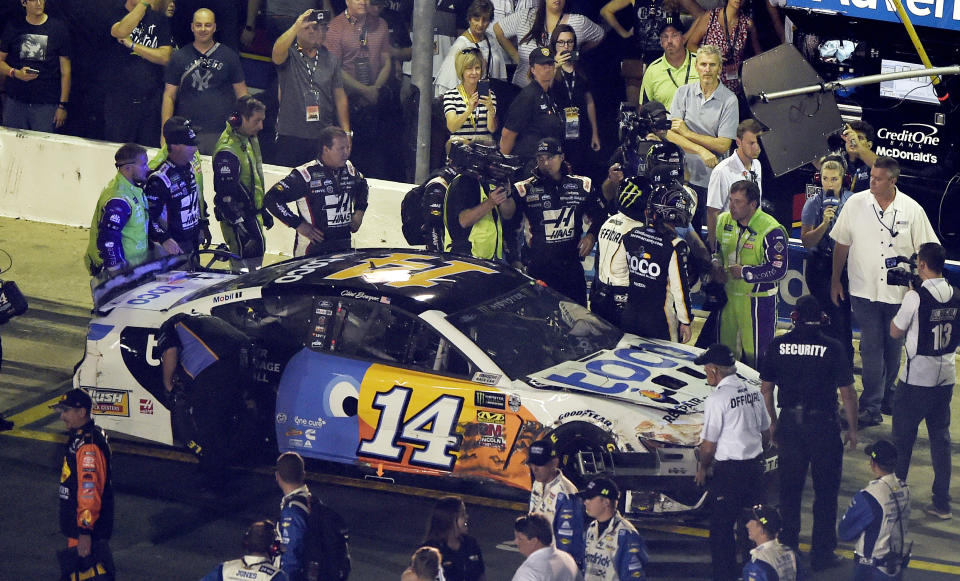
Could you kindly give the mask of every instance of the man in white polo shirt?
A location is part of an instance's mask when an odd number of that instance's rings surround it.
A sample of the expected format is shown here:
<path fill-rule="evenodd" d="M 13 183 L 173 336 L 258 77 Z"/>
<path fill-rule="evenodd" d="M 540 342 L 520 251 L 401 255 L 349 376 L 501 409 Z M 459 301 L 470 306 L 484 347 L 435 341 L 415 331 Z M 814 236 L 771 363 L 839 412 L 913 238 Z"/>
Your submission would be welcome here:
<path fill-rule="evenodd" d="M 753 119 L 746 119 L 737 126 L 736 140 L 737 148 L 733 154 L 717 164 L 711 172 L 707 192 L 707 211 L 708 241 L 711 252 L 716 252 L 716 222 L 720 213 L 729 209 L 728 200 L 731 186 L 737 181 L 748 180 L 755 182 L 760 190 L 762 197 L 761 174 L 761 165 L 758 159 L 762 150 L 758 138 L 763 130 L 762 124 Z"/>
<path fill-rule="evenodd" d="M 695 479 L 698 485 L 705 485 L 707 469 L 713 464 L 714 471 L 709 487 L 714 499 L 709 536 L 714 579 L 736 580 L 741 570 L 737 565 L 734 527 L 743 510 L 763 502 L 764 493 L 762 483 L 763 466 L 761 458 L 765 444 L 769 441 L 770 420 L 760 390 L 755 386 L 747 384 L 737 376 L 736 361 L 732 352 L 727 346 L 718 343 L 711 346 L 695 360 L 695 364 L 704 366 L 708 383 L 717 389 L 707 397 L 704 407 L 704 422 L 699 450 L 701 459 Z"/>
<path fill-rule="evenodd" d="M 888 270 L 898 266 L 898 257 L 911 257 L 924 242 L 938 242 L 937 237 L 922 207 L 914 200 L 898 189 L 896 185 L 900 170 L 896 160 L 885 155 L 877 158 L 870 173 L 870 189 L 855 193 L 847 201 L 829 236 L 836 241 L 833 257 L 833 269 L 831 283 L 831 297 L 836 306 L 845 295 L 841 282 L 842 269 L 847 266 L 852 313 L 859 326 L 863 390 L 859 399 L 859 422 L 861 427 L 875 426 L 882 422 L 881 409 L 889 414 L 894 381 L 899 367 L 903 338 L 894 338 L 889 334 L 890 324 L 903 300 L 907 287 L 887 284 Z"/>

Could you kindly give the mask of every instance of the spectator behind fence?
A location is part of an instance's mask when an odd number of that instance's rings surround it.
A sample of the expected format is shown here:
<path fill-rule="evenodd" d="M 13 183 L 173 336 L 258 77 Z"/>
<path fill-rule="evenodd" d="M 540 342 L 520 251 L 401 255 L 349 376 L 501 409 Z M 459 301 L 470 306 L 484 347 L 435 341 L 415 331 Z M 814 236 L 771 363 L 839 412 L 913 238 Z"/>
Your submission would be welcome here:
<path fill-rule="evenodd" d="M 481 551 L 476 539 L 467 534 L 468 527 L 467 512 L 462 499 L 456 496 L 446 496 L 439 499 L 434 506 L 429 521 L 423 545 L 437 548 L 441 552 L 443 572 L 446 581 L 485 581 L 485 568 Z"/>
<path fill-rule="evenodd" d="M 680 19 L 666 20 L 659 27 L 659 39 L 663 54 L 646 67 L 640 89 L 639 102 L 655 101 L 659 102 L 669 109 L 672 104 L 674 94 L 679 87 L 688 83 L 697 81 L 699 77 L 695 63 L 695 56 L 685 46 L 683 36 L 687 30 Z"/>
<path fill-rule="evenodd" d="M 551 524 L 545 515 L 538 513 L 531 513 L 517 518 L 514 525 L 514 538 L 518 551 L 526 558 L 514 575 L 511 581 L 583 581 L 583 577 L 574 559 L 567 553 L 553 546 L 553 535 L 551 531 Z"/>
<path fill-rule="evenodd" d="M 6 78 L 4 89 L 6 96 L 3 106 L 3 125 L 9 128 L 51 132 L 62 127 L 66 120 L 71 88 L 71 41 L 68 29 L 61 20 L 48 16 L 45 12 L 45 0 L 22 0 L 26 13 L 25 18 L 13 17 L 6 25 L 0 38 L 0 75 Z"/>
<path fill-rule="evenodd" d="M 127 0 L 124 4 L 115 8 L 110 14 L 111 27 L 110 34 L 118 43 L 110 45 L 106 58 L 109 71 L 106 80 L 110 85 L 104 102 L 105 136 L 107 140 L 117 142 L 134 142 L 149 146 L 155 146 L 160 142 L 156 129 L 160 124 L 164 68 L 169 62 L 172 49 L 168 17 L 151 9 L 160 0 Z"/>
<path fill-rule="evenodd" d="M 550 38 L 558 24 L 568 24 L 573 28 L 583 51 L 589 50 L 599 44 L 604 35 L 603 28 L 580 14 L 569 14 L 564 11 L 566 0 L 539 0 L 537 7 L 522 11 L 517 11 L 494 24 L 494 30 L 500 44 L 518 66 L 513 78 L 513 83 L 520 87 L 526 87 L 531 82 L 528 73 L 531 64 L 530 55 L 538 49 L 550 46 Z"/>
<path fill-rule="evenodd" d="M 339 60 L 323 46 L 327 32 L 329 13 L 307 10 L 275 41 L 272 51 L 272 61 L 278 66 L 280 98 L 277 120 L 277 135 L 274 163 L 290 167 L 296 167 L 312 159 L 319 150 L 319 138 L 325 128 L 338 125 L 351 139 L 349 105 L 343 85 Z"/>
<path fill-rule="evenodd" d="M 489 28 L 494 9 L 489 0 L 474 0 L 469 6 L 467 14 L 467 29 L 454 41 L 446 55 L 437 74 L 435 82 L 435 95 L 440 96 L 456 87 L 458 79 L 463 80 L 455 65 L 457 57 L 462 51 L 471 48 L 477 49 L 486 64 L 484 78 L 507 81 L 507 72 L 506 65 L 509 58 L 497 40 L 493 30 Z"/>
<path fill-rule="evenodd" d="M 748 40 L 752 43 L 753 50 L 757 54 L 762 52 L 753 21 L 743 8 L 744 0 L 727 0 L 724 4 L 700 15 L 691 27 L 687 35 L 687 48 L 692 51 L 697 51 L 699 46 L 710 45 L 718 47 L 722 55 L 721 82 L 735 94 L 742 94 L 742 86 L 739 73 Z"/>
<path fill-rule="evenodd" d="M 530 53 L 528 70 L 534 81 L 525 86 L 511 104 L 501 136 L 499 147 L 502 153 L 518 155 L 524 163 L 532 162 L 536 154 L 536 146 L 541 139 L 549 137 L 562 141 L 563 137 L 563 115 L 550 93 L 550 89 L 556 78 L 555 55 L 549 47 L 541 47 Z"/>
<path fill-rule="evenodd" d="M 211 154 L 237 99 L 248 92 L 239 57 L 231 48 L 214 41 L 214 34 L 217 29 L 214 13 L 207 9 L 199 9 L 194 14 L 191 28 L 194 36 L 193 43 L 173 53 L 165 72 L 165 86 L 161 111 L 162 124 L 175 114 L 189 118 L 197 134 L 198 149 L 203 156 Z"/>
<path fill-rule="evenodd" d="M 448 154 L 452 143 L 468 143 L 477 142 L 489 145 L 495 144 L 493 134 L 497 131 L 496 109 L 497 103 L 496 96 L 487 83 L 482 97 L 479 93 L 479 82 L 485 77 L 486 63 L 479 49 L 471 47 L 460 50 L 456 57 L 456 73 L 460 82 L 455 88 L 443 93 L 443 106 L 446 126 L 451 135 L 446 148 Z"/>
<path fill-rule="evenodd" d="M 944 248 L 936 243 L 926 243 L 920 246 L 917 258 L 917 269 L 921 285 L 908 291 L 890 327 L 892 337 L 905 337 L 906 364 L 901 370 L 893 404 L 893 438 L 898 458 L 896 473 L 901 480 L 906 481 L 919 423 L 925 421 L 930 443 L 930 453 L 934 476 L 932 488 L 933 502 L 925 507 L 926 514 L 945 520 L 952 517 L 949 491 L 951 476 L 950 402 L 956 378 L 955 354 L 960 338 L 960 291 L 942 276 L 946 256 Z"/>
<path fill-rule="evenodd" d="M 355 147 L 351 157 L 359 169 L 369 175 L 385 179 L 394 179 L 393 169 L 399 160 L 389 158 L 385 154 L 387 142 L 380 132 L 383 124 L 392 120 L 382 112 L 396 109 L 398 105 L 398 95 L 392 92 L 389 85 L 391 63 L 388 26 L 382 18 L 368 13 L 368 0 L 346 0 L 346 10 L 331 20 L 328 34 L 323 44 L 341 63 L 343 85 L 349 100 Z"/>
<path fill-rule="evenodd" d="M 890 325 L 904 297 L 906 287 L 887 283 L 889 270 L 896 265 L 898 256 L 908 257 L 917 252 L 923 242 L 937 242 L 937 237 L 922 207 L 896 186 L 901 168 L 894 158 L 878 157 L 870 173 L 870 189 L 856 193 L 848 199 L 830 234 L 835 241 L 831 287 L 831 296 L 835 305 L 846 296 L 841 280 L 843 269 L 847 267 L 852 312 L 860 328 L 860 346 L 863 388 L 859 401 L 861 428 L 882 423 L 881 411 L 891 412 L 893 386 L 900 363 L 902 338 L 890 337 Z"/>
<path fill-rule="evenodd" d="M 433 547 L 420 547 L 415 551 L 411 557 L 410 564 L 404 571 L 401 576 L 401 581 L 444 581 L 441 563 L 442 557 L 439 551 Z"/>
<path fill-rule="evenodd" d="M 584 72 L 584 64 L 580 57 L 576 33 L 570 25 L 560 24 L 555 28 L 551 38 L 550 48 L 554 51 L 557 64 L 556 77 L 550 89 L 551 95 L 562 113 L 564 139 L 563 144 L 566 160 L 572 167 L 575 173 L 595 178 L 601 171 L 597 154 L 601 147 L 597 117 L 596 107 L 588 75 Z"/>
<path fill-rule="evenodd" d="M 319 139 L 320 149 L 313 161 L 293 169 L 287 176 L 272 187 L 265 196 L 264 205 L 274 216 L 297 232 L 293 251 L 295 256 L 314 255 L 349 249 L 351 245 L 351 234 L 357 232 L 361 226 L 368 199 L 368 184 L 364 177 L 349 160 L 350 150 L 347 134 L 338 127 L 328 127 L 322 131 Z M 297 202 L 297 213 L 292 212 L 287 205 L 291 202 Z"/>
<path fill-rule="evenodd" d="M 729 89 L 721 84 L 719 78 L 721 63 L 720 50 L 714 45 L 705 45 L 700 48 L 696 56 L 696 63 L 699 79 L 677 89 L 669 109 L 672 123 L 671 133 L 678 135 L 703 148 L 697 155 L 686 155 L 685 162 L 688 183 L 696 192 L 698 197 L 697 212 L 694 222 L 695 231 L 701 231 L 706 204 L 706 193 L 712 168 L 726 155 L 736 134 L 739 117 L 737 98 Z M 668 134 L 668 140 L 674 141 Z"/>

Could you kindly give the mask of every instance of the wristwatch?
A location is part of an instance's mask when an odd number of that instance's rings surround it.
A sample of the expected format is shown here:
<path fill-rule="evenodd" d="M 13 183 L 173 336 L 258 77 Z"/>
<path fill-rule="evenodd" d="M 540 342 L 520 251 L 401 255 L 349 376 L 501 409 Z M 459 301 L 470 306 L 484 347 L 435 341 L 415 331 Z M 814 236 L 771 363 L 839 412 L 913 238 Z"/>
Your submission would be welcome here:
<path fill-rule="evenodd" d="M 350 138 L 352 138 L 354 136 L 354 132 L 353 130 L 344 131 L 346 132 L 344 133 Z"/>

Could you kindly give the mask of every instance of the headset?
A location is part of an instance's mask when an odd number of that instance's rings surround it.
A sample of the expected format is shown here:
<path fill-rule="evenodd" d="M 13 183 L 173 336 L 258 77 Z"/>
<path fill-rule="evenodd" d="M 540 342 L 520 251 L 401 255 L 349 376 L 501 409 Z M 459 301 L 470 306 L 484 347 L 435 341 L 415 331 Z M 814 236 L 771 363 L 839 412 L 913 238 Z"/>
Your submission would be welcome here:
<path fill-rule="evenodd" d="M 263 520 L 254 523 L 245 531 L 242 543 L 245 553 L 259 553 L 266 552 L 272 560 L 278 557 L 283 551 L 282 541 L 279 535 L 276 524 L 270 520 Z M 268 535 L 272 540 L 269 545 L 265 547 L 265 542 Z"/>
<path fill-rule="evenodd" d="M 794 326 L 797 326 L 804 323 L 807 324 L 818 324 L 821 326 L 826 326 L 830 324 L 831 320 L 828 314 L 821 309 L 819 321 L 803 321 L 798 310 L 793 310 L 790 315 L 791 321 Z"/>
<path fill-rule="evenodd" d="M 234 110 L 233 110 L 228 118 L 228 123 L 236 130 L 243 122 L 241 111 L 247 108 L 247 103 L 255 97 L 249 94 L 245 94 L 237 99 Z"/>

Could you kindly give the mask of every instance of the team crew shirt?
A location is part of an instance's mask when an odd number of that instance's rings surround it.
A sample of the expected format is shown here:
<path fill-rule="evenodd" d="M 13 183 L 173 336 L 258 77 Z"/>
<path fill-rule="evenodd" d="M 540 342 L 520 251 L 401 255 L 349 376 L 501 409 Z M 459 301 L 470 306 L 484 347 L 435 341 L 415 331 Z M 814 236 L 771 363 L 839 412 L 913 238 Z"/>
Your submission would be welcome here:
<path fill-rule="evenodd" d="M 289 577 L 279 568 L 275 566 L 270 558 L 256 555 L 246 555 L 240 559 L 224 562 L 201 579 L 201 581 L 288 581 Z"/>
<path fill-rule="evenodd" d="M 560 472 L 549 483 L 533 482 L 529 502 L 529 513 L 542 513 L 552 525 L 556 548 L 571 554 L 578 564 L 583 558 L 583 544 L 584 522 L 582 501 L 575 496 L 578 491 L 577 487 Z"/>
<path fill-rule="evenodd" d="M 629 285 L 629 272 L 627 260 L 627 253 L 622 240 L 624 235 L 635 228 L 643 226 L 644 222 L 630 218 L 620 211 L 606 220 L 601 227 L 598 237 L 598 253 L 599 259 L 596 266 L 598 281 L 606 285 L 625 288 Z"/>
<path fill-rule="evenodd" d="M 198 246 L 201 234 L 201 229 L 207 227 L 208 219 L 206 208 L 194 168 L 191 163 L 179 167 L 166 158 L 148 178 L 144 190 L 149 206 L 151 239 L 159 243 L 171 238 L 181 245 L 186 245 L 185 253 Z"/>
<path fill-rule="evenodd" d="M 586 552 L 583 570 L 585 581 L 624 581 L 632 579 L 646 580 L 644 568 L 649 559 L 645 543 L 633 525 L 625 519 L 617 512 L 601 532 L 598 520 L 594 520 L 589 526 L 585 536 Z"/>
<path fill-rule="evenodd" d="M 513 84 L 523 88 L 532 83 L 529 74 L 529 56 L 533 50 L 542 46 L 548 46 L 549 38 L 530 39 L 525 42 L 520 42 L 532 28 L 535 20 L 536 8 L 532 8 L 522 11 L 518 11 L 497 21 L 503 33 L 507 38 L 514 39 L 518 46 L 519 62 L 513 78 Z M 581 14 L 571 14 L 567 13 L 562 16 L 559 23 L 568 25 L 573 28 L 579 46 L 594 45 L 600 42 L 604 36 L 604 31 L 600 26 Z"/>
<path fill-rule="evenodd" d="M 481 100 L 473 112 L 458 130 L 450 134 L 455 137 L 488 137 L 492 139 L 492 135 L 488 128 L 488 120 L 489 112 L 485 104 Z M 459 116 L 466 111 L 466 103 L 462 87 L 457 86 L 443 94 L 443 110 L 445 116 L 452 112 Z M 490 96 L 495 109 L 497 105 L 496 96 L 491 90 Z"/>
<path fill-rule="evenodd" d="M 925 242 L 939 242 L 922 206 L 897 188 L 893 201 L 882 211 L 869 189 L 855 193 L 848 199 L 829 234 L 836 242 L 850 247 L 847 262 L 850 295 L 871 301 L 893 304 L 901 304 L 906 291 L 905 287 L 886 284 L 887 270 L 885 260 L 899 256 L 909 256 Z"/>
<path fill-rule="evenodd" d="M 62 467 L 59 491 L 59 516 L 61 532 L 70 539 L 77 539 L 80 534 L 90 535 L 93 541 L 110 538 L 112 534 L 114 514 L 114 497 L 111 479 L 111 453 L 104 431 L 90 420 L 80 428 L 72 431 L 68 436 Z"/>
<path fill-rule="evenodd" d="M 716 443 L 715 461 L 719 461 L 755 459 L 763 452 L 762 432 L 770 428 L 770 419 L 765 408 L 763 397 L 759 389 L 744 382 L 735 375 L 723 377 L 715 391 L 706 398 L 704 413 L 704 423 L 700 439 Z"/>
<path fill-rule="evenodd" d="M 705 99 L 699 80 L 678 87 L 669 109 L 671 119 L 681 119 L 690 130 L 700 134 L 735 140 L 739 118 L 739 106 L 736 96 L 721 83 L 709 98 Z M 689 175 L 689 183 L 701 187 L 708 187 L 710 172 L 699 155 L 686 155 L 685 160 L 685 167 Z"/>
<path fill-rule="evenodd" d="M 564 175 L 558 182 L 543 174 L 535 176 L 514 184 L 517 194 L 515 199 L 518 211 L 523 213 L 530 223 L 531 243 L 531 252 L 534 262 L 553 264 L 579 260 L 577 247 L 582 236 L 583 220 L 585 216 L 591 221 L 588 233 L 597 235 L 603 222 L 604 212 L 597 197 L 592 191 L 592 180 L 586 176 Z"/>
<path fill-rule="evenodd" d="M 762 199 L 761 165 L 758 159 L 751 160 L 751 166 L 748 170 L 740 158 L 739 153 L 735 151 L 732 155 L 721 161 L 715 166 L 710 174 L 707 196 L 707 206 L 722 211 L 730 210 L 728 200 L 731 186 L 736 182 L 742 180 L 749 180 L 755 182 L 760 190 Z"/>
<path fill-rule="evenodd" d="M 308 527 L 307 522 L 313 501 L 309 488 L 305 484 L 284 496 L 281 501 L 281 514 L 280 521 L 277 525 L 278 535 L 284 548 L 280 558 L 280 564 L 283 571 L 294 581 L 298 581 L 303 578 L 304 558 L 305 547 L 304 543 Z"/>
<path fill-rule="evenodd" d="M 644 73 L 641 86 L 641 102 L 654 101 L 660 102 L 670 112 L 674 95 L 680 86 L 693 82 L 698 82 L 699 78 L 694 61 L 694 56 L 690 51 L 686 51 L 686 56 L 683 62 L 677 68 L 670 65 L 665 56 L 659 57 L 650 64 Z"/>
<path fill-rule="evenodd" d="M 324 239 L 321 243 L 314 242 L 297 233 L 294 249 L 295 256 L 313 255 L 350 248 L 351 237 L 350 224 L 354 211 L 366 211 L 368 203 L 368 185 L 362 174 L 348 161 L 345 167 L 333 168 L 325 166 L 320 160 L 316 159 L 294 169 L 283 179 L 272 187 L 265 196 L 264 205 L 270 212 L 289 227 L 295 228 L 305 221 L 324 232 Z M 286 204 L 296 201 L 298 213 L 294 213 Z"/>
<path fill-rule="evenodd" d="M 802 324 L 786 334 L 776 337 L 769 345 L 765 355 L 760 361 L 760 380 L 776 383 L 778 387 L 778 408 L 792 408 L 801 404 L 805 410 L 814 410 L 833 414 L 837 409 L 837 388 L 854 384 L 852 368 L 846 356 L 846 352 L 838 341 L 823 334 L 818 324 L 813 326 Z M 815 368 L 816 374 L 810 373 Z"/>
<path fill-rule="evenodd" d="M 899 378 L 905 384 L 922 387 L 929 387 L 955 384 L 956 379 L 955 356 L 953 351 L 942 356 L 918 354 L 918 342 L 920 330 L 919 315 L 921 304 L 921 295 L 913 290 L 907 292 L 893 323 L 900 329 L 906 329 L 905 346 L 907 359 L 907 363 L 901 366 Z M 935 302 L 934 308 L 940 305 L 944 306 L 954 298 L 955 289 L 945 278 L 933 278 L 922 281 L 921 289 L 929 293 L 930 300 Z M 960 327 L 955 320 L 951 324 L 953 333 L 960 332 Z M 938 331 L 944 341 L 948 343 L 950 339 L 944 331 Z"/>
<path fill-rule="evenodd" d="M 776 538 L 759 545 L 750 551 L 751 561 L 744 566 L 742 578 L 746 581 L 797 581 L 797 555 L 788 547 L 781 544 Z"/>

